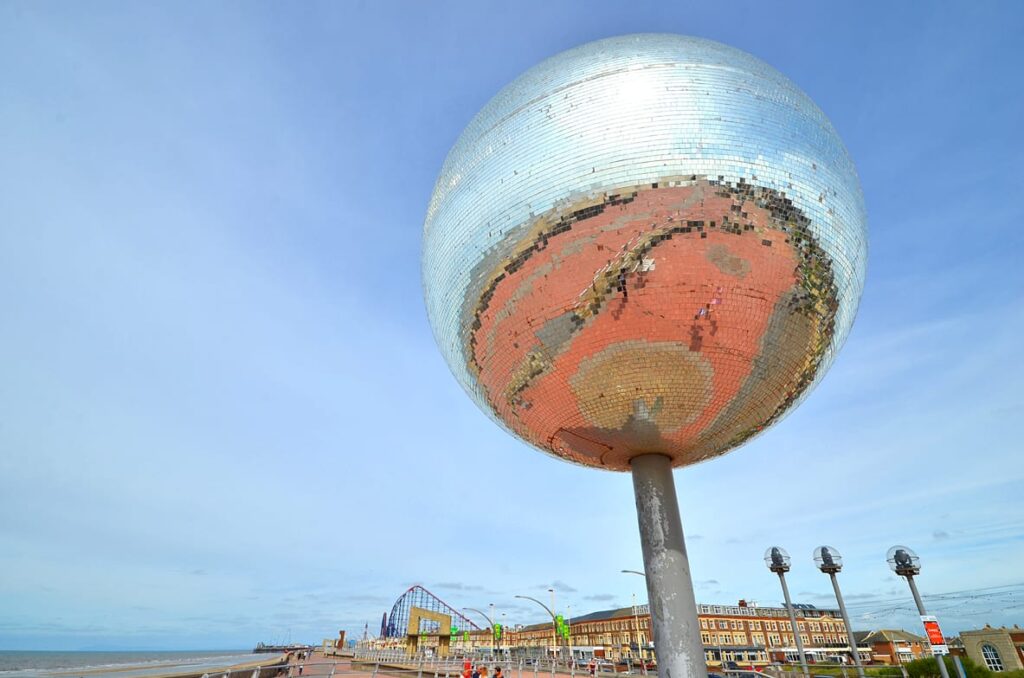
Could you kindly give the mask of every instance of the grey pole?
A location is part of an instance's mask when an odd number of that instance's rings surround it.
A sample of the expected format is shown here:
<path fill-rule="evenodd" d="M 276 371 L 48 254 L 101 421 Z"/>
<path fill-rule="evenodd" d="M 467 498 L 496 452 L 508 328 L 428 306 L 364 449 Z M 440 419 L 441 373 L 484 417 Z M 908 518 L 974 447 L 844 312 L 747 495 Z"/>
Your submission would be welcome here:
<path fill-rule="evenodd" d="M 791 626 L 793 630 L 795 643 L 798 651 L 803 675 L 809 677 L 809 672 L 802 640 L 800 636 L 799 629 L 794 609 L 792 605 L 787 583 L 783 572 L 779 570 L 778 574 L 784 595 L 785 602 L 791 622 Z"/>
<path fill-rule="evenodd" d="M 645 454 L 631 459 L 631 465 L 648 594 L 651 621 L 659 678 L 707 678 L 707 672 L 702 642 L 700 636 L 697 610 L 670 461 L 669 457 L 658 454 Z"/>
<path fill-rule="evenodd" d="M 529 600 L 539 605 L 547 611 L 552 620 L 553 638 L 556 649 L 560 649 L 558 644 L 557 635 L 557 623 L 556 616 L 552 609 L 540 601 L 529 596 L 515 595 L 514 597 L 516 598 Z M 554 672 L 554 665 L 552 668 L 552 672 Z M 553 593 L 552 589 L 548 590 Z"/>
<path fill-rule="evenodd" d="M 494 636 L 494 622 L 485 614 L 481 611 L 473 607 L 464 607 L 463 610 L 468 610 L 471 612 L 475 612 L 482 617 L 487 620 L 487 623 L 491 625 L 491 647 L 493 650 L 495 641 Z"/>
<path fill-rule="evenodd" d="M 860 658 L 852 628 L 839 586 L 835 572 L 829 572 L 829 574 L 840 610 L 842 616 L 845 624 L 852 655 L 857 671 L 859 678 L 865 678 L 865 673 Z"/>
<path fill-rule="evenodd" d="M 926 616 L 927 613 L 915 583 L 913 575 L 907 574 L 905 577 L 909 585 L 919 612 L 920 616 Z M 942 678 L 950 678 L 944 659 L 943 655 L 935 655 Z"/>

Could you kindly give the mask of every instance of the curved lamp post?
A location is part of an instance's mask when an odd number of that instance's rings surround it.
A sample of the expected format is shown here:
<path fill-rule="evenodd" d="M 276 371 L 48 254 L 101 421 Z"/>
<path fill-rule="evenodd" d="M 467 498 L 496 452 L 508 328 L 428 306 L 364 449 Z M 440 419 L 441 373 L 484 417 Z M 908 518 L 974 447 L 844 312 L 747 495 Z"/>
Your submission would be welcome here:
<path fill-rule="evenodd" d="M 836 575 L 842 568 L 842 558 L 840 554 L 834 547 L 826 546 L 820 546 L 814 550 L 813 558 L 819 570 L 829 575 L 846 629 L 852 655 L 859 678 L 865 678 L 865 672 L 860 658 L 852 628 L 837 579 Z"/>
<path fill-rule="evenodd" d="M 479 614 L 486 619 L 490 627 L 492 634 L 492 642 L 497 642 L 500 650 L 500 639 L 495 638 L 495 634 L 496 630 L 493 620 L 486 614 L 482 611 L 474 608 L 466 607 L 464 610 L 470 611 Z"/>
<path fill-rule="evenodd" d="M 932 629 L 941 638 L 942 634 L 935 619 L 928 616 L 914 580 L 914 576 L 920 573 L 920 560 L 916 553 L 906 546 L 897 545 L 890 548 L 887 554 L 887 561 L 890 567 L 897 575 L 905 578 L 909 585 L 932 648 L 933 655 L 936 659 L 942 678 L 950 678 L 943 656 L 948 652 L 943 640 L 937 647 L 932 641 Z M 929 624 L 933 625 L 931 630 Z"/>
<path fill-rule="evenodd" d="M 785 577 L 785 572 L 789 572 L 791 559 L 788 553 L 782 547 L 772 546 L 766 552 L 764 558 L 766 564 L 770 570 L 778 575 L 783 591 L 785 603 L 789 616 L 803 675 L 809 676 L 805 652 L 800 634 L 795 612 L 792 604 Z"/>
<path fill-rule="evenodd" d="M 550 616 L 552 620 L 553 636 L 555 647 L 559 647 L 557 627 L 557 621 L 555 613 L 547 605 L 535 598 L 529 597 L 530 596 L 515 595 L 514 597 L 516 598 L 529 600 L 541 606 Z M 549 588 L 549 592 L 553 592 L 553 590 Z"/>

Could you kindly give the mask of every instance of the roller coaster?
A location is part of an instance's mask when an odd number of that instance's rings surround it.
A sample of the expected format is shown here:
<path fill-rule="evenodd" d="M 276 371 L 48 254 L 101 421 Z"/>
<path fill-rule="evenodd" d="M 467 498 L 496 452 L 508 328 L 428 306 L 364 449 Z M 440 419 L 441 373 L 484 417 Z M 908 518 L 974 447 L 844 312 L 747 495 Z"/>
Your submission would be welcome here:
<path fill-rule="evenodd" d="M 409 632 L 410 610 L 414 607 L 450 616 L 453 624 L 461 630 L 481 630 L 478 626 L 460 612 L 420 585 L 414 585 L 404 592 L 395 602 L 389 614 L 385 614 L 381 629 L 381 637 L 397 638 L 406 636 Z M 442 632 L 438 622 L 424 619 L 420 623 L 420 628 L 415 632 L 435 633 Z"/>

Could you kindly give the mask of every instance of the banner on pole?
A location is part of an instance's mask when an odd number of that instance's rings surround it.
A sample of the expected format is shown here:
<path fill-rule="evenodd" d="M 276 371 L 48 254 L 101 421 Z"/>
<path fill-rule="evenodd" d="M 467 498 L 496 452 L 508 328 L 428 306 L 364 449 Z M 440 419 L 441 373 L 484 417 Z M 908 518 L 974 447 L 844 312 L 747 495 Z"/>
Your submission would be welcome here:
<path fill-rule="evenodd" d="M 945 655 L 949 654 L 949 650 L 936 618 L 930 615 L 922 615 L 920 618 L 924 626 L 928 640 L 931 646 L 933 655 Z"/>

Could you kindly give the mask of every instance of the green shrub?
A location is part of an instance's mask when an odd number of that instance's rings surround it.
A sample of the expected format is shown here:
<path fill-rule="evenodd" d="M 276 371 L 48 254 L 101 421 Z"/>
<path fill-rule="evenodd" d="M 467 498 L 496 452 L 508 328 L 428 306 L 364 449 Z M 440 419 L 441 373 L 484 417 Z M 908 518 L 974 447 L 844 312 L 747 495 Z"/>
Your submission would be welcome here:
<path fill-rule="evenodd" d="M 912 661 L 904 665 L 911 678 L 939 678 L 940 674 L 937 662 L 933 656 Z M 1017 678 L 1013 674 L 1022 672 L 1003 672 L 995 674 L 986 668 L 975 663 L 967 657 L 960 657 L 967 677 L 968 678 Z M 950 678 L 959 678 L 958 673 L 952 657 L 946 655 L 945 662 Z"/>

